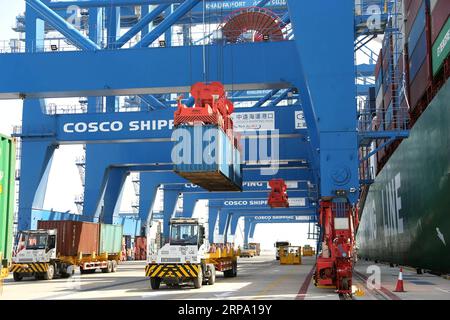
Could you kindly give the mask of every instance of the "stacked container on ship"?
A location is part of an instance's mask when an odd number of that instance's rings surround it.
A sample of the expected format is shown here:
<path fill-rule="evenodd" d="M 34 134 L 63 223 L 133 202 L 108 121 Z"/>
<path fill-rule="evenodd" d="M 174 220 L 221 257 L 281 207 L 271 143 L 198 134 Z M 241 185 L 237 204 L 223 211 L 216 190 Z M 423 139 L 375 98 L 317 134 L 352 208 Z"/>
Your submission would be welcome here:
<path fill-rule="evenodd" d="M 426 270 L 443 274 L 450 274 L 450 220 L 448 214 L 450 202 L 450 83 L 447 81 L 450 73 L 449 53 L 450 49 L 450 0 L 403 0 L 403 9 L 405 42 L 403 48 L 405 62 L 403 73 L 404 92 L 399 93 L 399 105 L 406 105 L 410 118 L 410 137 L 377 154 L 378 167 L 375 182 L 371 185 L 362 210 L 361 222 L 357 235 L 358 250 L 360 257 L 378 261 L 414 267 L 419 271 Z M 381 68 L 377 67 L 377 87 L 385 86 L 386 77 L 380 76 Z M 388 45 L 389 41 L 385 41 L 382 51 L 389 51 Z"/>

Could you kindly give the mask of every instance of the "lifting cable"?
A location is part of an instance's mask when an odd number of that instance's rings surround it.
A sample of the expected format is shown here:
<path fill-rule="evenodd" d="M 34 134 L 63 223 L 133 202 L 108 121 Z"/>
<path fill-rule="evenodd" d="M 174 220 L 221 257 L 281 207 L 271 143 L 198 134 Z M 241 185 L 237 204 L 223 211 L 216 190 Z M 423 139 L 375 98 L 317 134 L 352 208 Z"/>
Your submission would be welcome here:
<path fill-rule="evenodd" d="M 206 59 L 206 26 L 205 22 L 206 12 L 206 1 L 204 0 L 202 2 L 202 13 L 203 33 L 203 38 L 204 36 L 202 52 L 203 56 L 203 80 L 206 84 L 207 80 Z"/>

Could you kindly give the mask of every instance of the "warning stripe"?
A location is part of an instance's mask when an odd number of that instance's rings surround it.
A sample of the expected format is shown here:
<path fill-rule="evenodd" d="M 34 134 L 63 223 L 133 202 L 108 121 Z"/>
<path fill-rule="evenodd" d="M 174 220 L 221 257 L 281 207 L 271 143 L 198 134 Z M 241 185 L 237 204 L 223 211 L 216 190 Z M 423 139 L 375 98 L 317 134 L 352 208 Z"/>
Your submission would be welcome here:
<path fill-rule="evenodd" d="M 46 263 L 31 263 L 29 264 L 15 264 L 11 266 L 10 270 L 11 272 L 24 273 L 43 273 L 47 272 L 48 268 L 48 264 Z"/>
<path fill-rule="evenodd" d="M 146 277 L 152 277 L 150 278 L 157 277 L 161 278 L 168 277 L 177 277 L 181 278 L 184 277 L 189 278 L 198 277 L 200 266 L 198 265 L 148 265 L 146 268 Z"/>
<path fill-rule="evenodd" d="M 197 275 L 199 273 L 199 269 L 200 269 L 198 265 L 192 265 L 192 267 L 195 271 Z"/>
<path fill-rule="evenodd" d="M 192 268 L 191 270 L 191 266 L 187 265 L 186 264 L 185 268 L 188 273 L 191 274 L 194 272 Z"/>
<path fill-rule="evenodd" d="M 163 266 L 158 266 L 160 267 L 154 266 L 157 267 L 155 271 L 152 272 L 152 277 L 156 277 L 158 273 L 159 273 Z"/>
<path fill-rule="evenodd" d="M 184 269 L 186 268 L 180 268 L 180 270 L 183 274 L 185 277 L 189 277 L 189 273 Z"/>

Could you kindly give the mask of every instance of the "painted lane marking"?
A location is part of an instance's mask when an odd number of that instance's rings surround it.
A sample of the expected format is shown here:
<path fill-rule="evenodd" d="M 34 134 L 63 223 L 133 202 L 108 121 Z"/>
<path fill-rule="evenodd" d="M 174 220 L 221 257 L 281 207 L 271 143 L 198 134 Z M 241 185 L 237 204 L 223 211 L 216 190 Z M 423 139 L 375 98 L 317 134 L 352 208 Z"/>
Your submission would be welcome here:
<path fill-rule="evenodd" d="M 235 293 L 236 290 L 231 290 L 233 291 L 227 291 L 223 293 L 219 294 L 215 294 L 215 297 L 220 298 L 224 298 L 229 296 Z"/>
<path fill-rule="evenodd" d="M 69 292 L 71 293 L 52 295 L 41 299 L 47 300 L 51 300 L 56 299 L 61 297 L 65 297 L 81 293 L 88 292 L 97 291 L 111 288 L 118 287 L 126 285 L 131 284 L 147 281 L 147 279 L 142 279 L 138 280 L 135 280 L 131 281 L 123 282 L 107 285 L 95 287 L 84 289 L 77 290 L 74 292 Z"/>
<path fill-rule="evenodd" d="M 450 290 L 448 290 L 437 287 L 438 288 L 434 288 L 437 290 L 445 293 L 450 294 Z"/>
<path fill-rule="evenodd" d="M 403 300 L 389 290 L 382 286 L 381 286 L 379 290 L 375 289 L 376 291 L 380 291 L 385 295 L 392 300 Z M 355 270 L 354 269 L 354 273 L 358 275 L 367 283 L 368 277 L 361 273 Z"/>
<path fill-rule="evenodd" d="M 306 298 L 306 294 L 308 290 L 310 284 L 315 270 L 315 266 L 317 266 L 314 264 L 311 270 L 305 279 L 295 299 L 296 300 L 303 300 Z"/>
<path fill-rule="evenodd" d="M 379 290 L 373 289 L 369 289 L 367 285 L 367 279 L 365 279 L 355 271 L 354 274 L 355 278 L 359 280 L 359 281 L 370 294 L 372 296 L 377 300 L 388 300 L 386 296 L 382 294 Z"/>

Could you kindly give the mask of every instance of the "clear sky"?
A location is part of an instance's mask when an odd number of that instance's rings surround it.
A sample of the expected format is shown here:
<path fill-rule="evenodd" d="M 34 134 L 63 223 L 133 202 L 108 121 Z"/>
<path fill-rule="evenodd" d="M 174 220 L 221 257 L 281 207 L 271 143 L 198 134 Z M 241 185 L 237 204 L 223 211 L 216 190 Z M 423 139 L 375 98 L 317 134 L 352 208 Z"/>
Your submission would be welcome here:
<path fill-rule="evenodd" d="M 3 46 L 8 43 L 3 42 L 10 39 L 19 37 L 20 36 L 11 29 L 15 22 L 15 17 L 19 14 L 24 12 L 25 5 L 25 1 L 21 0 L 0 0 L 0 45 Z M 10 100 L 11 101 L 0 100 L 0 106 L 1 110 L 0 117 L 0 132 L 6 134 L 11 134 L 13 126 L 19 124 L 21 117 L 21 105 L 20 101 Z"/>
<path fill-rule="evenodd" d="M 82 188 L 81 181 L 76 166 L 74 165 L 76 157 L 82 155 L 82 150 L 81 146 L 64 146 L 57 150 L 53 161 L 47 193 L 46 199 L 44 205 L 45 209 L 53 209 L 57 211 L 69 211 L 76 212 L 76 207 L 74 203 L 75 196 L 82 193 Z M 287 240 L 296 245 L 303 245 L 307 243 L 314 245 L 314 241 L 308 241 L 306 237 L 308 226 L 304 224 L 260 224 L 256 229 L 254 241 L 262 243 L 262 247 L 266 249 L 272 249 L 274 241 L 281 240 Z M 25 1 L 21 0 L 0 0 L 0 41 L 7 40 L 20 37 L 10 28 L 14 25 L 16 16 L 24 11 Z M 19 125 L 21 120 L 22 105 L 21 101 L 13 100 L 6 101 L 0 99 L 0 132 L 4 134 L 11 134 L 14 125 Z M 124 196 L 125 200 L 122 209 L 127 211 L 130 210 L 130 200 L 134 198 L 134 193 L 132 187 L 131 182 L 127 180 Z M 242 242 L 242 231 L 243 227 L 241 222 L 241 226 L 236 237 L 236 243 Z M 358 55 L 358 61 L 361 63 L 367 63 L 368 58 L 362 55 Z M 375 44 L 375 50 L 379 50 L 379 44 Z"/>

